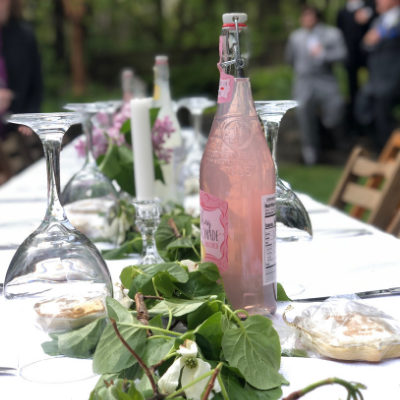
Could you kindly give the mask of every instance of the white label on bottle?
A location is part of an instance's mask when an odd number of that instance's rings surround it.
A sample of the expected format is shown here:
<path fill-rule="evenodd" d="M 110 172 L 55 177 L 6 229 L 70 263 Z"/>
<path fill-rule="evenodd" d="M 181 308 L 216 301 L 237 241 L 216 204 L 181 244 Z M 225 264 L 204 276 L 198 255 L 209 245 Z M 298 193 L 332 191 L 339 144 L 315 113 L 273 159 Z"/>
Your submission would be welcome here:
<path fill-rule="evenodd" d="M 276 194 L 262 196 L 262 227 L 263 249 L 263 286 L 276 282 Z"/>

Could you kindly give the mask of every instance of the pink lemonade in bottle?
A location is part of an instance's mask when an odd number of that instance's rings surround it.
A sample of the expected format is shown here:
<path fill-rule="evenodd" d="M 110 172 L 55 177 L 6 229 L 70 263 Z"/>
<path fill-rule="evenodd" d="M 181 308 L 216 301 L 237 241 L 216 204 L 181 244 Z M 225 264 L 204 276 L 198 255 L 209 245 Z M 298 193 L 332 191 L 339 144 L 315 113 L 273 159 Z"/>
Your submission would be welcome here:
<path fill-rule="evenodd" d="M 218 267 L 223 278 L 228 297 L 235 309 L 244 309 L 253 314 L 269 312 L 274 313 L 276 309 L 275 215 L 275 172 L 273 160 L 254 106 L 249 79 L 245 77 L 243 69 L 244 61 L 240 55 L 239 32 L 244 28 L 247 18 L 246 14 L 224 14 L 222 33 L 220 37 L 220 62 L 218 66 L 221 74 L 218 97 L 218 107 L 201 163 L 200 176 L 200 193 L 202 261 L 214 262 Z"/>

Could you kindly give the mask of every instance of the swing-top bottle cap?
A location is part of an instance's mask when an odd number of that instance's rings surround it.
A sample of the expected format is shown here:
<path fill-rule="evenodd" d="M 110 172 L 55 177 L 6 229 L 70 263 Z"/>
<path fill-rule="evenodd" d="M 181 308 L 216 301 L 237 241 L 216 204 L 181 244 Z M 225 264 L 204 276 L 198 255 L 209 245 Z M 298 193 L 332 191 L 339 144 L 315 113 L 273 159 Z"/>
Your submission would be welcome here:
<path fill-rule="evenodd" d="M 227 14 L 223 14 L 222 19 L 224 27 L 225 26 L 231 26 L 231 25 L 235 26 L 234 23 L 234 17 L 237 17 L 238 19 L 238 24 L 242 26 L 246 26 L 245 24 L 247 20 L 247 14 L 245 13 L 225 13 Z"/>
<path fill-rule="evenodd" d="M 163 55 L 159 55 L 155 57 L 155 61 L 156 65 L 164 65 L 168 64 L 168 56 Z"/>

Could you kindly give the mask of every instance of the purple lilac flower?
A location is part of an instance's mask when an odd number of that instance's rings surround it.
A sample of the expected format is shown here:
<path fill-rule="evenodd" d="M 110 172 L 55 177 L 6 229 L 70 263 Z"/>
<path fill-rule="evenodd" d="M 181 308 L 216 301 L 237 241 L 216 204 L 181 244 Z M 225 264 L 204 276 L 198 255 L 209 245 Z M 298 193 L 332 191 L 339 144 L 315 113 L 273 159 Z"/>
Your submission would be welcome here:
<path fill-rule="evenodd" d="M 159 160 L 162 160 L 169 164 L 172 154 L 173 150 L 171 149 L 163 148 L 166 141 L 171 135 L 175 130 L 172 121 L 169 116 L 165 116 L 163 120 L 157 118 L 154 124 L 152 131 L 152 142 L 154 151 Z"/>

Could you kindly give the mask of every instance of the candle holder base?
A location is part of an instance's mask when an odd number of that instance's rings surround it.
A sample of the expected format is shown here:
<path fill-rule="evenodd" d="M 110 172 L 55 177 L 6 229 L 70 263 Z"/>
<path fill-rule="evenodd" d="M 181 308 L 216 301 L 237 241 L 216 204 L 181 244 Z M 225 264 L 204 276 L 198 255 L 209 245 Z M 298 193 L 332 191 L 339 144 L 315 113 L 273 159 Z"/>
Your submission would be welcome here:
<path fill-rule="evenodd" d="M 160 217 L 162 210 L 159 199 L 156 198 L 151 200 L 135 200 L 131 203 L 135 206 L 136 218 L 135 222 L 142 236 L 143 244 L 142 257 L 136 265 L 144 265 L 165 263 L 164 261 L 158 253 L 155 241 L 155 234 L 160 222 Z"/>

